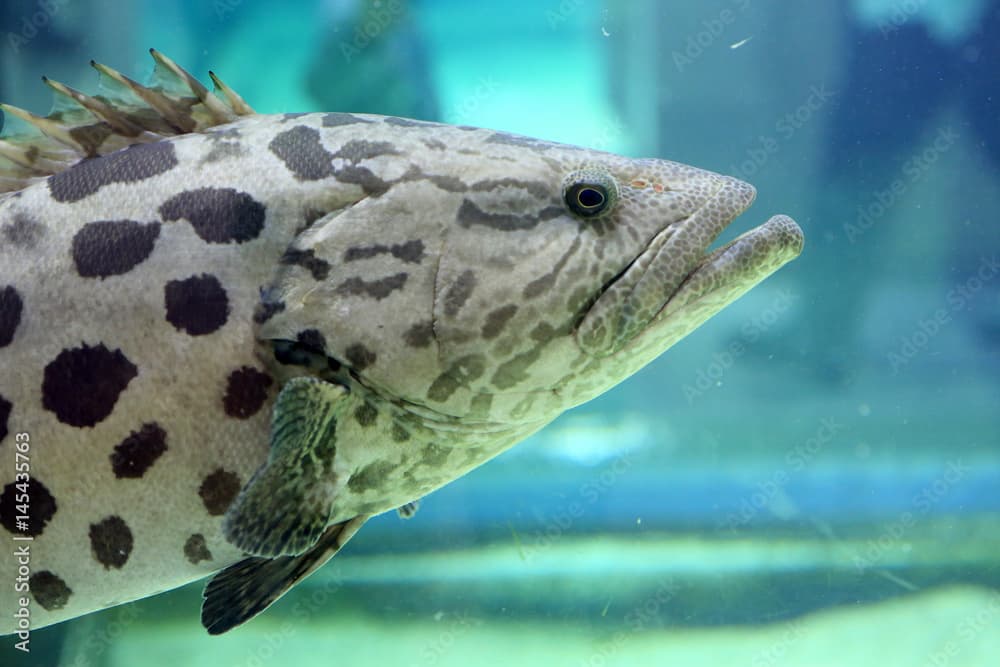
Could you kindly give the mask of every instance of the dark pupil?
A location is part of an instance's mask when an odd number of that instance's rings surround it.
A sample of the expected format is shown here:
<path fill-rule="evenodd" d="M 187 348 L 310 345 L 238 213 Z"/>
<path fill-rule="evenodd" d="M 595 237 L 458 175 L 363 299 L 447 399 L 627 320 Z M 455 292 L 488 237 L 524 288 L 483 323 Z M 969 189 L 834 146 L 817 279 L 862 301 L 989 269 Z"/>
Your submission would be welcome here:
<path fill-rule="evenodd" d="M 578 200 L 581 206 L 588 208 L 592 208 L 601 205 L 604 201 L 604 195 L 599 191 L 593 188 L 588 187 L 580 190 L 578 194 Z"/>

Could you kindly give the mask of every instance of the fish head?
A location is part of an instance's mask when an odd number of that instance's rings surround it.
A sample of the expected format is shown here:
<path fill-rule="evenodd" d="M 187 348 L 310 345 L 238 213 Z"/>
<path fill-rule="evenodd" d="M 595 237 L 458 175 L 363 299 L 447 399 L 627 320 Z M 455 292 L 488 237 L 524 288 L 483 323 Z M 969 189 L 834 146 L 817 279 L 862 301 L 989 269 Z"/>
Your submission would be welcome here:
<path fill-rule="evenodd" d="M 281 293 L 288 310 L 275 319 L 279 323 L 297 311 L 296 326 L 284 328 L 284 338 L 303 328 L 302 312 L 327 342 L 325 354 L 336 359 L 355 380 L 383 396 L 422 413 L 471 422 L 546 423 L 566 409 L 593 398 L 632 374 L 800 252 L 803 234 L 792 220 L 780 215 L 710 253 L 712 241 L 755 199 L 755 189 L 740 180 L 666 160 L 638 159 L 490 131 L 436 126 L 414 129 L 392 140 L 394 157 L 365 166 L 382 185 L 380 193 L 357 202 L 305 235 L 302 247 L 329 263 L 330 271 L 319 286 L 305 278 L 307 289 Z"/>

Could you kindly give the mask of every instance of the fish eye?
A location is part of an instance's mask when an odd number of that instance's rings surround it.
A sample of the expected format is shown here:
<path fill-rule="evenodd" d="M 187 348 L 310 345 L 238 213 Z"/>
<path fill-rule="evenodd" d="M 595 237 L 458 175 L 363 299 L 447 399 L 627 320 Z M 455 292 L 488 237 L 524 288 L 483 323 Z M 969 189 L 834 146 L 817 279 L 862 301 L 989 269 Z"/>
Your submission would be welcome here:
<path fill-rule="evenodd" d="M 594 217 L 610 209 L 617 197 L 617 188 L 615 182 L 610 175 L 602 171 L 590 170 L 584 170 L 571 174 L 567 177 L 564 189 L 564 199 L 569 209 L 576 214 L 583 217 Z"/>

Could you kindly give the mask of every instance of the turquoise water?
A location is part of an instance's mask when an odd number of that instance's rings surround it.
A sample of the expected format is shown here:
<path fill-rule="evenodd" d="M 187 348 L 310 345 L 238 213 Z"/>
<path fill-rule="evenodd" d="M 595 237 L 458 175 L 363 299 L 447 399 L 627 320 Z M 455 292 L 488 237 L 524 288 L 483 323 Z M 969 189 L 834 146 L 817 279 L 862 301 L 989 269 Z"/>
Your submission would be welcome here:
<path fill-rule="evenodd" d="M 637 156 L 668 158 L 743 178 L 758 187 L 758 202 L 723 235 L 722 242 L 782 211 L 797 218 L 807 238 L 803 255 L 613 391 L 562 417 L 535 437 L 425 499 L 414 519 L 378 516 L 327 566 L 257 619 L 221 637 L 208 637 L 198 622 L 201 583 L 33 633 L 33 656 L 0 652 L 3 665 L 407 665 L 509 664 L 532 665 L 1000 665 L 1000 122 L 996 2 L 712 2 L 401 2 L 305 2 L 106 3 L 83 2 L 8 3 L 2 8 L 0 98 L 43 113 L 48 105 L 40 73 L 90 91 L 97 79 L 85 64 L 93 57 L 139 79 L 150 71 L 146 47 L 154 46 L 203 79 L 211 68 L 261 112 L 332 110 L 383 113 L 495 128 Z"/>

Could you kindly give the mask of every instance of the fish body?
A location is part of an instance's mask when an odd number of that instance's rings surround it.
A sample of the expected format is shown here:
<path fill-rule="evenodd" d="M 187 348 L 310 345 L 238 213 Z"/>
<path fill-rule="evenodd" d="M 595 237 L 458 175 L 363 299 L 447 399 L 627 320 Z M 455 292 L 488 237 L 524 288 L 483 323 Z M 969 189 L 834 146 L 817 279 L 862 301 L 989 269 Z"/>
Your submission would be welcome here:
<path fill-rule="evenodd" d="M 258 115 L 218 80 L 216 96 L 156 51 L 161 84 L 147 89 L 105 67 L 100 72 L 141 97 L 142 105 L 89 97 L 49 82 L 87 111 L 45 119 L 24 116 L 45 134 L 0 143 L 0 258 L 0 461 L 0 526 L 30 557 L 4 552 L 0 573 L 8 581 L 25 574 L 26 586 L 0 588 L 0 633 L 22 630 L 12 610 L 29 607 L 32 629 L 154 594 L 218 572 L 206 589 L 202 620 L 211 633 L 223 632 L 253 616 L 332 556 L 373 515 L 397 508 L 411 513 L 415 501 L 509 448 L 568 410 L 623 380 L 801 251 L 802 235 L 795 223 L 781 215 L 712 253 L 705 251 L 718 233 L 753 201 L 754 189 L 735 179 L 664 160 L 639 160 L 490 130 L 363 114 L 325 113 Z"/>

